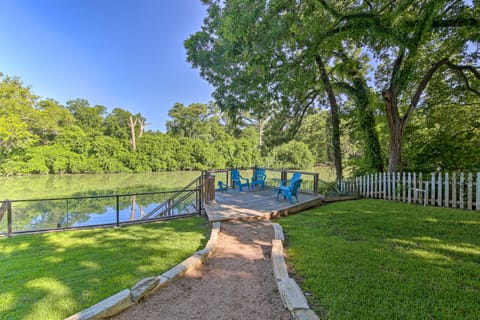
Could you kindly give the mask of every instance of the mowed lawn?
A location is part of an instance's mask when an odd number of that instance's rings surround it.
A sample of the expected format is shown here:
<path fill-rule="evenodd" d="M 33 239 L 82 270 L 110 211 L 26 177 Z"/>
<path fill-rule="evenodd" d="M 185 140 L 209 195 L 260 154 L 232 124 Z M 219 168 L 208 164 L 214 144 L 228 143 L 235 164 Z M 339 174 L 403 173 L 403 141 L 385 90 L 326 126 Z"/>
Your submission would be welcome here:
<path fill-rule="evenodd" d="M 320 316 L 331 319 L 480 319 L 480 212 L 426 207 L 390 201 L 369 199 L 334 203 L 279 220 L 288 238 L 288 263 L 294 268 L 298 282 L 309 297 L 311 305 Z"/>
<path fill-rule="evenodd" d="M 92 305 L 113 294 L 130 287 L 145 277 L 159 275 L 204 246 L 207 240 L 209 229 L 207 220 L 201 216 L 118 228 L 71 231 L 23 236 L 0 240 L 0 319 L 62 319 Z"/>

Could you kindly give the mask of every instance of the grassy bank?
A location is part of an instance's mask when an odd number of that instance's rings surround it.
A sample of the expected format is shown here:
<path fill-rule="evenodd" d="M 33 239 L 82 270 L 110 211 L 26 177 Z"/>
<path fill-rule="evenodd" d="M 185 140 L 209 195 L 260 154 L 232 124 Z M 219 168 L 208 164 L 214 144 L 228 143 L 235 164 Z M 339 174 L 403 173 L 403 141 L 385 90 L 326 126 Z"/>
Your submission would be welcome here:
<path fill-rule="evenodd" d="M 289 263 L 295 268 L 303 290 L 311 293 L 311 303 L 316 311 L 330 319 L 476 319 L 480 313 L 480 212 L 424 207 L 383 200 L 361 200 L 331 204 L 280 220 L 288 237 Z"/>
<path fill-rule="evenodd" d="M 123 289 L 128 288 L 143 278 L 161 274 L 190 255 L 206 243 L 208 232 L 208 226 L 205 219 L 197 217 L 127 227 L 64 232 L 23 236 L 7 239 L 0 239 L 0 274 L 2 278 L 0 289 L 0 319 L 62 319 L 96 303 L 105 298 Z"/>

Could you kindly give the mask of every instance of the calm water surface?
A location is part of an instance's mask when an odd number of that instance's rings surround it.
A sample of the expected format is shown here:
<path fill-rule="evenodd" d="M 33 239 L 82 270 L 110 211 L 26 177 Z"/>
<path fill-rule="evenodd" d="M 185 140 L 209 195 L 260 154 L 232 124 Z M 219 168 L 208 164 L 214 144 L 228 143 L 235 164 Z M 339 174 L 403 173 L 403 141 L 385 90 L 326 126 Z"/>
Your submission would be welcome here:
<path fill-rule="evenodd" d="M 171 172 L 136 174 L 103 174 L 81 175 L 56 175 L 5 177 L 0 177 L 0 200 L 23 200 L 94 196 L 106 196 L 118 194 L 127 194 L 179 190 L 199 176 L 200 172 L 191 172 Z M 116 197 L 45 200 L 12 203 L 12 223 L 13 231 L 21 231 L 84 226 L 115 223 L 117 210 Z M 119 197 L 119 210 L 120 222 L 133 221 L 142 218 L 174 194 L 168 193 Z M 165 214 L 172 215 L 185 214 L 185 207 L 195 203 L 195 193 L 183 204 L 184 208 L 177 208 Z M 0 232 L 7 232 L 7 220 L 5 216 L 0 222 Z"/>

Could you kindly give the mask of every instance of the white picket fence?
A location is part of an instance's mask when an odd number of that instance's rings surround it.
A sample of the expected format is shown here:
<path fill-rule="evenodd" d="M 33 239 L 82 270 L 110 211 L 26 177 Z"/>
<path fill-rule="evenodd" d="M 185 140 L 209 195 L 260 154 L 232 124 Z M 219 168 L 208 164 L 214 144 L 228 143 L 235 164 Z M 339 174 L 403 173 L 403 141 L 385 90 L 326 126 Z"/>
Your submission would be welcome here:
<path fill-rule="evenodd" d="M 339 185 L 341 192 L 355 193 L 368 198 L 374 198 L 401 201 L 412 203 L 420 203 L 426 205 L 474 210 L 480 211 L 480 172 L 475 174 L 471 173 L 434 173 L 424 176 L 420 173 L 401 172 L 388 172 L 386 173 L 379 173 L 362 176 L 349 180 L 340 180 Z"/>

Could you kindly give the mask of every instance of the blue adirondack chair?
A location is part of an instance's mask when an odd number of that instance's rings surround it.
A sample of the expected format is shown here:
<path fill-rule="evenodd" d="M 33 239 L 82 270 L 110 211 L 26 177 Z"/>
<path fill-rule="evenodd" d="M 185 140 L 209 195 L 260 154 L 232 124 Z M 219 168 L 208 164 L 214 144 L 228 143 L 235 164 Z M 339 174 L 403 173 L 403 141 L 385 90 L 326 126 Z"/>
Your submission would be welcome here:
<path fill-rule="evenodd" d="M 297 193 L 300 187 L 302 180 L 303 179 L 298 179 L 296 180 L 291 182 L 289 186 L 281 186 L 278 191 L 277 196 L 277 202 L 280 195 L 283 195 L 284 198 L 288 198 L 288 199 L 292 205 L 293 204 L 292 197 L 294 196 L 297 200 L 297 202 L 299 202 Z"/>
<path fill-rule="evenodd" d="M 243 187 L 245 186 L 249 189 L 247 190 L 250 191 L 250 186 L 249 179 L 247 178 L 243 178 L 237 169 L 232 169 L 231 172 L 231 180 L 233 185 L 233 189 L 237 186 L 239 187 L 239 191 L 243 191 Z"/>
<path fill-rule="evenodd" d="M 281 182 L 281 186 L 293 185 L 295 181 L 299 180 L 301 177 L 301 173 L 295 172 L 290 180 L 282 180 Z"/>
<path fill-rule="evenodd" d="M 255 186 L 256 185 L 260 185 L 262 190 L 264 190 L 266 177 L 265 169 L 260 168 L 256 168 L 252 177 L 251 185 L 253 189 Z"/>

